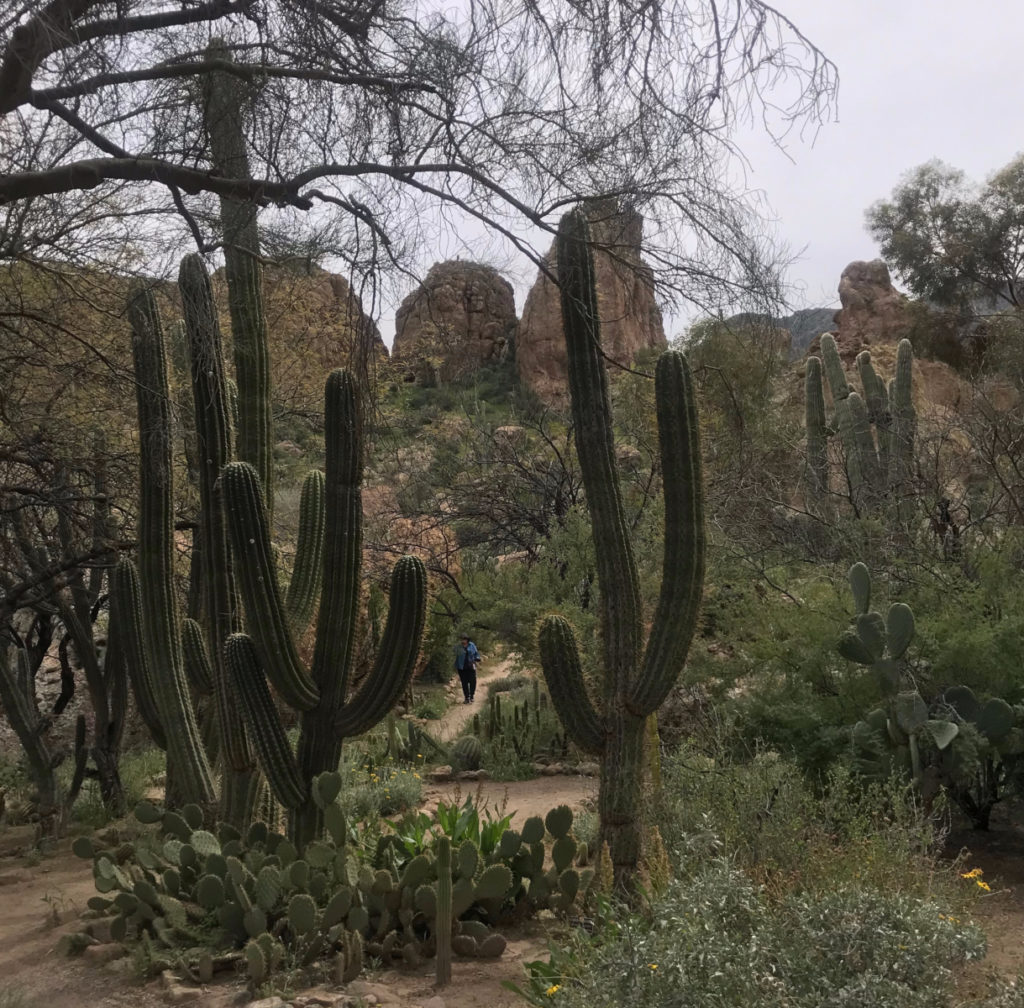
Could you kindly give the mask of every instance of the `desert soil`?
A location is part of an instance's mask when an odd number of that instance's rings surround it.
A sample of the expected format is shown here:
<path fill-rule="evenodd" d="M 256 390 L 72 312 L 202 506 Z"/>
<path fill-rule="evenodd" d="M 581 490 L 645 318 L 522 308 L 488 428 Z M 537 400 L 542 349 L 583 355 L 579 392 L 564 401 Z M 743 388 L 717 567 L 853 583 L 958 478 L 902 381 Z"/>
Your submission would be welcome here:
<path fill-rule="evenodd" d="M 82 929 L 81 915 L 94 891 L 90 865 L 71 854 L 69 840 L 62 841 L 51 855 L 37 862 L 31 855 L 32 829 L 19 827 L 0 832 L 0 1005 L 6 988 L 24 995 L 26 1008 L 163 1008 L 185 994 L 183 990 L 166 990 L 159 981 L 144 984 L 134 979 L 127 958 L 102 966 L 83 958 L 68 958 L 56 950 L 61 935 Z M 416 1008 L 519 1008 L 526 1003 L 500 985 L 506 980 L 521 984 L 524 978 L 523 963 L 545 956 L 548 940 L 557 939 L 554 921 L 533 922 L 506 934 L 510 944 L 499 961 L 454 960 L 452 984 L 440 992 L 433 987 L 433 963 L 417 969 L 388 970 L 365 976 L 355 987 L 369 1003 Z M 516 824 L 562 803 L 577 807 L 595 792 L 596 782 L 588 778 L 556 776 L 508 783 L 485 781 L 468 784 L 430 784 L 424 791 L 424 807 L 436 807 L 438 800 L 460 800 L 471 790 L 480 802 L 512 813 Z M 479 678 L 476 704 L 452 706 L 431 732 L 448 741 L 486 700 L 490 682 L 507 673 L 507 662 L 493 662 Z M 248 1000 L 237 983 L 204 990 L 191 1004 L 212 1008 L 246 1004 Z"/>

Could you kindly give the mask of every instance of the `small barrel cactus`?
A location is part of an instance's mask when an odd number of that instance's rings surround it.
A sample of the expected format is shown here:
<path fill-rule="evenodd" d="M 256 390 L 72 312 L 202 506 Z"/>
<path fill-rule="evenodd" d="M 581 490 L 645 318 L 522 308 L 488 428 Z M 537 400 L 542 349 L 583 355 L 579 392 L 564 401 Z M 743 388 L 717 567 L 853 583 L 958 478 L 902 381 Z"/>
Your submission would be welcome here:
<path fill-rule="evenodd" d="M 458 739 L 451 749 L 451 758 L 453 767 L 460 770 L 479 770 L 482 764 L 483 749 L 479 738 L 469 735 Z"/>

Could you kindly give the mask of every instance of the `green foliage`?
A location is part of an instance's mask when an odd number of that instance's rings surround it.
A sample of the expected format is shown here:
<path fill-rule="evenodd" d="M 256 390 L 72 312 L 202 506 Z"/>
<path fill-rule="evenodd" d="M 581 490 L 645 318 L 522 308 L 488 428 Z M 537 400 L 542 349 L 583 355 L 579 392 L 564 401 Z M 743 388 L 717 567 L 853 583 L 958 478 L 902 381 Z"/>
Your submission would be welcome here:
<path fill-rule="evenodd" d="M 640 1004 L 661 1008 L 679 1005 L 712 1004 L 726 1008 L 771 1008 L 782 1003 L 795 1008 L 859 1008 L 866 1003 L 881 1008 L 931 1008 L 945 1002 L 951 990 L 954 966 L 985 954 L 982 933 L 942 912 L 942 907 L 892 891 L 847 885 L 817 893 L 795 893 L 775 902 L 724 858 L 704 859 L 687 879 L 678 881 L 652 908 L 651 919 L 619 921 L 591 944 L 578 937 L 565 950 L 554 952 L 550 963 L 528 963 L 529 987 L 523 992 L 532 1004 L 595 1008 Z"/>
<path fill-rule="evenodd" d="M 890 199 L 877 202 L 866 212 L 868 227 L 881 248 L 882 253 L 914 294 L 930 301 L 970 312 L 974 300 L 1020 307 L 1021 261 L 1024 212 L 1024 157 L 1018 156 L 979 187 L 970 184 L 962 171 L 934 159 L 910 171 L 894 190 Z"/>

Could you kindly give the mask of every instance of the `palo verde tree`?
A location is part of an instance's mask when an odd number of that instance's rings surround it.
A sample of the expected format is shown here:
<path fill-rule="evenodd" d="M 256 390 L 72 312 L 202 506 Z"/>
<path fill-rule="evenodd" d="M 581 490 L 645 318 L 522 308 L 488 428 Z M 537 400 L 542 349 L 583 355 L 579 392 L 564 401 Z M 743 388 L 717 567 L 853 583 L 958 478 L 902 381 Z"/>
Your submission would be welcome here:
<path fill-rule="evenodd" d="M 970 183 L 962 171 L 934 159 L 907 174 L 888 199 L 876 202 L 866 213 L 867 225 L 885 257 L 914 294 L 945 307 L 973 313 L 972 303 L 982 300 L 993 311 L 1024 307 L 1024 154 L 993 174 L 981 187 Z"/>
<path fill-rule="evenodd" d="M 592 524 L 598 580 L 602 648 L 602 697 L 596 706 L 587 692 L 573 629 L 562 616 L 552 615 L 540 622 L 539 647 L 543 669 L 556 710 L 578 747 L 601 757 L 599 801 L 600 840 L 608 844 L 617 887 L 630 891 L 642 854 L 642 788 L 645 721 L 663 704 L 685 661 L 701 604 L 705 548 L 701 456 L 692 381 L 685 356 L 672 350 L 660 356 L 656 370 L 656 402 L 665 504 L 662 586 L 649 638 L 644 649 L 639 577 L 624 510 L 615 456 L 608 381 L 600 345 L 599 313 L 586 215 L 577 209 L 564 217 L 559 227 L 557 256 L 575 438 Z"/>

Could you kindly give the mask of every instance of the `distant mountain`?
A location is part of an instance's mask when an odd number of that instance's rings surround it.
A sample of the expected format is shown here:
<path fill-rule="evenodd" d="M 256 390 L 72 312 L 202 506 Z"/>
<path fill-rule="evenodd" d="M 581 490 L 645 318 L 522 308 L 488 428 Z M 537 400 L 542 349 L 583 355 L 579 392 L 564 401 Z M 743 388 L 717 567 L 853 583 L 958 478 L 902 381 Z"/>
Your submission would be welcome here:
<path fill-rule="evenodd" d="M 798 310 L 787 316 L 774 318 L 758 313 L 742 313 L 732 316 L 726 320 L 727 324 L 735 326 L 756 326 L 769 325 L 774 328 L 784 329 L 790 332 L 792 339 L 790 358 L 795 359 L 803 355 L 811 342 L 821 334 L 835 329 L 834 317 L 839 308 L 810 308 Z"/>

